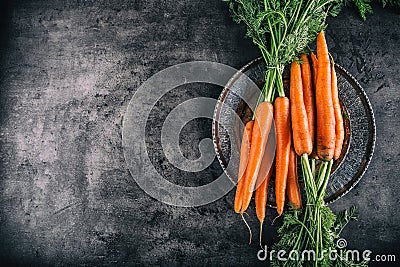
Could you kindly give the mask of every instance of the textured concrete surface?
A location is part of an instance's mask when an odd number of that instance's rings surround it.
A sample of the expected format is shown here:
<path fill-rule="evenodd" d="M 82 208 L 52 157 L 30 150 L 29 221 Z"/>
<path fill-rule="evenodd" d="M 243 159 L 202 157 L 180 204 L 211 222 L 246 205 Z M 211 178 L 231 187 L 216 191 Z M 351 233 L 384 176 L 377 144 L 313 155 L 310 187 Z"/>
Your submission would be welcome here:
<path fill-rule="evenodd" d="M 121 121 L 128 102 L 139 85 L 153 74 L 171 65 L 194 60 L 208 60 L 228 64 L 237 68 L 259 55 L 249 40 L 243 40 L 244 29 L 231 21 L 225 4 L 220 1 L 105 0 L 101 1 L 84 0 L 50 1 L 33 0 L 1 5 L 0 84 L 1 107 L 0 124 L 0 262 L 11 264 L 64 265 L 141 265 L 148 264 L 171 265 L 266 265 L 257 259 L 258 244 L 247 245 L 248 233 L 240 218 L 232 212 L 233 191 L 215 203 L 196 208 L 178 208 L 165 205 L 149 197 L 135 184 L 124 162 L 121 144 Z M 336 62 L 348 69 L 360 82 L 369 96 L 375 111 L 377 123 L 376 152 L 367 174 L 350 193 L 331 206 L 337 211 L 355 204 L 360 208 L 359 220 L 350 224 L 343 234 L 351 248 L 369 249 L 377 253 L 396 254 L 399 262 L 400 232 L 399 160 L 400 128 L 399 60 L 400 20 L 394 10 L 386 10 L 376 7 L 375 12 L 363 23 L 354 10 L 347 10 L 337 18 L 329 20 L 328 42 Z M 150 117 L 147 141 L 152 159 L 161 174 L 176 183 L 193 186 L 207 183 L 218 176 L 221 171 L 217 161 L 204 171 L 195 175 L 184 173 L 169 166 L 159 147 L 161 125 L 169 110 L 185 100 L 198 96 L 218 97 L 220 89 L 203 85 L 178 88 L 163 98 Z M 182 134 L 182 149 L 188 158 L 199 157 L 196 141 L 211 135 L 210 120 L 198 120 L 187 125 Z M 273 230 L 266 230 L 265 238 L 270 242 L 273 237 Z M 257 223 L 251 210 L 250 222 L 255 230 Z"/>

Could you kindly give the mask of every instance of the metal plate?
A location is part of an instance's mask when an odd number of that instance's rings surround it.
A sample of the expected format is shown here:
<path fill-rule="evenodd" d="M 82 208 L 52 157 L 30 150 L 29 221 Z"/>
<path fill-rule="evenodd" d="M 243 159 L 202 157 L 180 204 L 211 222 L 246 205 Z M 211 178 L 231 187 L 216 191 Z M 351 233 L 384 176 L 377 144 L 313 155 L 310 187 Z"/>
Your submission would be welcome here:
<path fill-rule="evenodd" d="M 369 100 L 366 94 L 355 78 L 351 75 L 342 67 L 336 64 L 335 67 L 337 73 L 338 81 L 339 96 L 344 113 L 346 134 L 341 157 L 334 164 L 329 182 L 327 186 L 327 196 L 325 199 L 326 203 L 331 203 L 344 195 L 352 189 L 359 181 L 367 169 L 372 157 L 374 150 L 376 135 L 376 129 L 373 111 Z M 220 95 L 219 100 L 214 112 L 213 131 L 214 144 L 218 159 L 222 167 L 226 173 L 233 181 L 237 181 L 237 173 L 229 173 L 226 169 L 227 164 L 232 157 L 238 162 L 238 151 L 232 153 L 230 144 L 231 140 L 218 122 L 223 121 L 226 126 L 230 119 L 229 117 L 224 118 L 225 110 L 229 108 L 235 110 L 245 124 L 249 120 L 246 103 L 236 94 L 230 92 L 238 76 L 242 73 L 244 73 L 260 86 L 264 81 L 265 65 L 262 58 L 258 58 L 245 65 L 229 82 Z M 269 195 L 268 202 L 270 206 L 274 206 L 274 200 L 273 185 L 271 184 L 269 190 Z M 236 130 L 233 139 L 237 143 L 241 138 L 242 130 Z M 253 96 L 255 101 L 258 96 Z M 232 125 L 237 122 L 231 121 Z"/>

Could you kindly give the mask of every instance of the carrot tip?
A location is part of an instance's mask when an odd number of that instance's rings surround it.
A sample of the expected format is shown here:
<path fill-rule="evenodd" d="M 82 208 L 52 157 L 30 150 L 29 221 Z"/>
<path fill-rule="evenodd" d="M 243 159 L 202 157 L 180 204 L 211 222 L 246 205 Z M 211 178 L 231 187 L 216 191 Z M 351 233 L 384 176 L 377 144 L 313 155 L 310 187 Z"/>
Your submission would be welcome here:
<path fill-rule="evenodd" d="M 275 220 L 279 218 L 282 214 L 277 214 L 279 215 L 275 217 L 272 222 L 272 226 L 274 224 Z"/>
<path fill-rule="evenodd" d="M 251 229 L 249 225 L 245 219 L 243 215 L 244 212 L 242 212 L 241 215 L 242 218 L 249 231 L 250 236 L 249 240 L 249 244 L 251 244 L 252 238 L 252 233 Z M 247 212 L 246 214 L 248 215 Z"/>
<path fill-rule="evenodd" d="M 265 251 L 263 247 L 262 246 L 262 235 L 263 225 L 263 221 L 264 220 L 260 221 L 260 229 L 259 244 L 261 249 Z"/>

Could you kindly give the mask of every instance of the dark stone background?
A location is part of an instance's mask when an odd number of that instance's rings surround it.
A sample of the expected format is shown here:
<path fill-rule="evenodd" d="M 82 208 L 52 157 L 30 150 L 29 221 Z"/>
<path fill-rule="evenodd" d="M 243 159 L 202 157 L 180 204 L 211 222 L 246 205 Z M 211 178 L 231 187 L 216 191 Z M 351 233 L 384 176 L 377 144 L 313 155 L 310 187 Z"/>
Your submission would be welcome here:
<path fill-rule="evenodd" d="M 240 218 L 232 210 L 233 192 L 212 204 L 196 208 L 178 208 L 165 205 L 146 195 L 134 182 L 124 161 L 121 145 L 121 122 L 128 102 L 139 85 L 153 74 L 171 65 L 194 60 L 218 61 L 238 68 L 260 54 L 249 40 L 243 39 L 244 29 L 231 21 L 225 4 L 221 1 L 72 0 L 40 1 L 42 0 L 1 2 L 0 87 L 1 110 L 0 121 L 0 261 L 10 264 L 65 265 L 173 265 L 266 265 L 256 259 L 258 244 L 247 245 L 248 233 Z M 330 206 L 336 211 L 355 205 L 359 207 L 360 217 L 343 232 L 350 248 L 369 249 L 376 253 L 396 254 L 400 261 L 399 159 L 400 127 L 399 61 L 400 19 L 395 10 L 375 7 L 375 13 L 362 22 L 354 9 L 348 9 L 337 18 L 329 20 L 327 36 L 330 49 L 336 61 L 350 71 L 365 89 L 374 107 L 377 124 L 377 140 L 375 156 L 366 175 L 351 192 Z M 164 98 L 150 118 L 148 142 L 160 172 L 174 182 L 186 185 L 197 185 L 207 183 L 218 176 L 222 170 L 215 161 L 202 175 L 183 174 L 177 176 L 156 145 L 163 119 L 173 107 L 185 100 L 198 96 L 218 97 L 221 89 L 198 85 L 190 88 L 178 88 Z M 182 149 L 190 159 L 198 156 L 197 141 L 211 135 L 210 120 L 198 120 L 186 126 L 182 135 Z M 265 225 L 265 239 L 270 243 L 275 230 Z M 249 220 L 257 236 L 258 226 L 252 209 Z"/>

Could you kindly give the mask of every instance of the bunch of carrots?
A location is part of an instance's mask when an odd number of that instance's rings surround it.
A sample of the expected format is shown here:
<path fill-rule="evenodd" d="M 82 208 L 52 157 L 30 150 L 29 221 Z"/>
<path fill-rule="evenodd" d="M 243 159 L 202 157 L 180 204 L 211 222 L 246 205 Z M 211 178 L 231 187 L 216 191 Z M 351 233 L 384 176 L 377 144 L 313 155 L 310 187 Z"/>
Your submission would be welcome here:
<path fill-rule="evenodd" d="M 344 127 L 342 114 L 338 96 L 337 79 L 333 62 L 330 58 L 324 33 L 322 30 L 317 37 L 317 55 L 310 53 L 310 58 L 304 53 L 290 64 L 290 94 L 288 98 L 283 90 L 278 90 L 278 96 L 273 100 L 274 92 L 269 92 L 256 108 L 254 118 L 245 125 L 240 151 L 240 162 L 238 180 L 234 204 L 234 210 L 243 216 L 249 206 L 254 190 L 256 212 L 260 225 L 260 243 L 261 239 L 262 227 L 265 217 L 268 192 L 268 185 L 273 172 L 268 163 L 275 159 L 275 188 L 276 208 L 279 217 L 283 212 L 286 198 L 293 209 L 300 209 L 302 205 L 297 169 L 298 156 L 302 158 L 301 163 L 303 175 L 311 174 L 315 178 L 315 158 L 322 161 L 320 169 L 329 170 L 332 165 L 332 161 L 338 159 L 341 153 L 344 139 Z M 276 136 L 276 155 L 265 153 L 273 118 L 275 122 Z M 328 178 L 317 182 L 325 190 Z M 309 155 L 312 159 L 310 167 Z"/>

